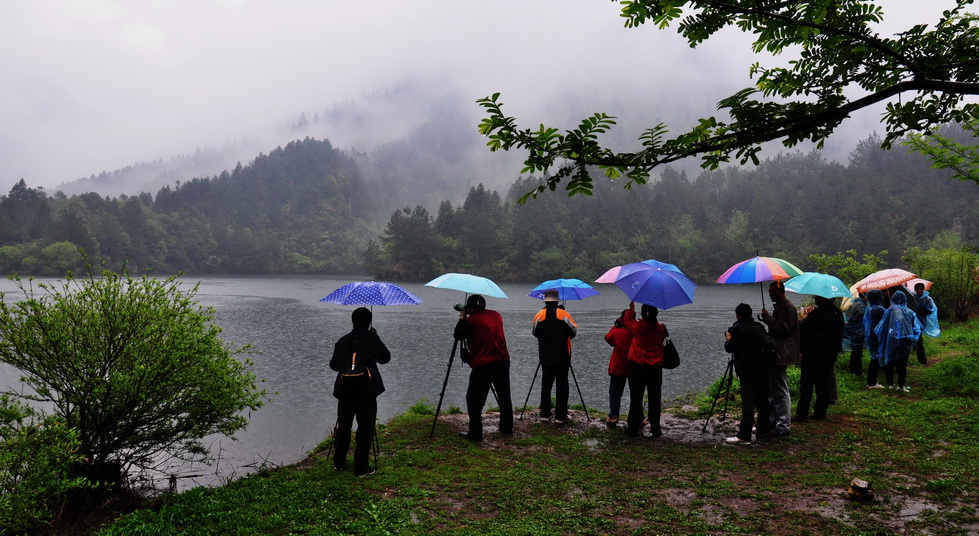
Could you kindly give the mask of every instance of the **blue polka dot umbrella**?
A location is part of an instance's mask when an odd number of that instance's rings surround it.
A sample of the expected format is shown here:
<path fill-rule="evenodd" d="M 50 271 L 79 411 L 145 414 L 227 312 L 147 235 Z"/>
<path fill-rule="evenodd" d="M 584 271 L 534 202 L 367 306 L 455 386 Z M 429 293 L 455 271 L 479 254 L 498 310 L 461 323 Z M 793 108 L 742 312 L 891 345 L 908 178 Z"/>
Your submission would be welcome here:
<path fill-rule="evenodd" d="M 344 305 L 380 306 L 401 305 L 413 305 L 422 303 L 422 300 L 406 290 L 396 285 L 382 282 L 353 282 L 342 286 L 319 301 Z"/>

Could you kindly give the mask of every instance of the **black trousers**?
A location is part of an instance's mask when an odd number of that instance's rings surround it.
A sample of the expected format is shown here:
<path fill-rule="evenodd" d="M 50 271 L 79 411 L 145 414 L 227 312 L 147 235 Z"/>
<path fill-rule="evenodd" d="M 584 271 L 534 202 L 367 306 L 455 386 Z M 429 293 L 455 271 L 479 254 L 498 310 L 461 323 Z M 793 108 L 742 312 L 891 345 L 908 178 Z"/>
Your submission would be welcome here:
<path fill-rule="evenodd" d="M 797 417 L 807 417 L 812 403 L 813 391 L 815 391 L 815 404 L 812 413 L 817 417 L 822 417 L 826 415 L 834 389 L 836 380 L 834 370 L 836 354 L 831 355 L 804 357 L 801 364 L 800 391 L 796 412 Z"/>
<path fill-rule="evenodd" d="M 752 437 L 752 427 L 756 426 L 759 436 L 768 433 L 770 424 L 769 385 L 770 384 L 768 367 L 746 367 L 737 368 L 740 385 L 742 408 L 742 415 L 737 436 L 746 441 L 750 441 Z M 756 424 L 754 419 L 756 411 L 758 416 Z"/>
<path fill-rule="evenodd" d="M 554 365 L 547 365 L 541 364 L 542 380 L 540 402 L 540 417 L 551 417 L 552 412 L 551 399 L 552 386 L 556 383 L 556 401 L 554 407 L 554 417 L 558 420 L 566 420 L 568 415 L 568 404 L 570 392 L 568 376 L 569 377 L 570 364 Z"/>
<path fill-rule="evenodd" d="M 376 395 L 364 394 L 343 397 L 338 400 L 338 417 L 337 428 L 334 435 L 334 465 L 340 467 L 344 465 L 350 445 L 352 424 L 355 418 L 357 422 L 356 441 L 354 456 L 354 472 L 365 472 L 369 465 L 369 458 L 372 441 L 374 437 L 377 408 Z"/>
<path fill-rule="evenodd" d="M 627 425 L 627 436 L 637 436 L 643 424 L 644 415 L 643 399 L 648 393 L 648 418 L 653 436 L 658 438 L 661 434 L 660 416 L 661 410 L 663 367 L 633 363 L 632 370 L 629 380 L 630 396 L 630 404 Z"/>
<path fill-rule="evenodd" d="M 469 436 L 478 439 L 483 438 L 482 411 L 491 388 L 495 389 L 500 409 L 500 422 L 499 429 L 501 433 L 508 434 L 513 433 L 513 414 L 510 387 L 509 369 L 510 365 L 509 361 L 501 361 L 471 369 L 466 399 L 469 418 Z"/>

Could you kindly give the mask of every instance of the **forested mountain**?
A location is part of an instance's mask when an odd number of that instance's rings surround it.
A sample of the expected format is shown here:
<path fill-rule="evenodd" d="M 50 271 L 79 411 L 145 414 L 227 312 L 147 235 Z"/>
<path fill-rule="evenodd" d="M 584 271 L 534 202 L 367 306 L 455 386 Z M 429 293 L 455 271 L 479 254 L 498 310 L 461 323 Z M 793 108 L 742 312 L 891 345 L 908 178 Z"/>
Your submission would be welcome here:
<path fill-rule="evenodd" d="M 378 242 L 371 243 L 366 258 L 368 271 L 382 278 L 426 279 L 445 271 L 473 272 L 503 280 L 541 280 L 559 277 L 576 277 L 590 281 L 612 266 L 652 258 L 676 264 L 699 282 L 713 281 L 730 265 L 759 253 L 787 259 L 804 269 L 814 269 L 807 257 L 814 253 L 834 254 L 854 249 L 858 254 L 884 254 L 888 263 L 898 267 L 906 248 L 933 240 L 941 231 L 954 230 L 966 243 L 979 244 L 979 187 L 972 183 L 948 180 L 949 171 L 932 169 L 923 157 L 898 150 L 881 150 L 879 138 L 871 137 L 858 144 L 846 166 L 825 160 L 818 152 L 782 154 L 755 167 L 734 167 L 688 179 L 685 174 L 667 170 L 657 182 L 627 191 L 614 182 L 596 181 L 595 195 L 569 198 L 561 192 L 547 193 L 520 206 L 515 200 L 541 183 L 535 178 L 518 179 L 504 197 L 481 186 L 472 189 L 461 207 L 444 201 L 434 216 L 422 205 L 394 212 Z"/>
<path fill-rule="evenodd" d="M 451 183 L 454 174 L 425 185 L 420 176 L 399 185 L 398 163 L 412 158 L 406 150 L 371 159 L 369 165 L 387 162 L 376 174 L 386 180 L 369 185 L 359 168 L 368 155 L 343 153 L 328 142 L 308 138 L 290 143 L 214 177 L 198 178 L 160 189 L 155 196 L 48 195 L 19 181 L 0 201 L 0 272 L 30 275 L 58 275 L 81 268 L 80 247 L 93 263 L 128 264 L 132 272 L 260 274 L 368 272 L 380 279 L 426 279 L 447 271 L 473 272 L 503 280 L 533 280 L 561 277 L 593 279 L 611 266 L 651 258 L 676 264 L 699 282 L 712 281 L 731 264 L 756 254 L 781 257 L 811 270 L 807 255 L 855 250 L 859 255 L 885 252 L 888 263 L 898 266 L 907 247 L 924 244 L 943 231 L 954 230 L 966 243 L 979 244 L 979 187 L 972 183 L 947 180 L 948 171 L 930 169 L 927 160 L 899 149 L 884 151 L 874 136 L 856 146 L 846 166 L 827 160 L 818 152 L 781 154 L 755 167 L 733 167 L 688 178 L 685 173 L 667 170 L 654 182 L 625 191 L 618 182 L 596 181 L 595 196 L 567 197 L 562 191 L 550 192 L 520 206 L 515 200 L 540 183 L 537 177 L 517 177 L 502 194 L 481 184 L 470 189 L 461 205 L 450 197 L 410 206 L 408 190 L 429 191 Z M 377 205 L 384 196 L 405 203 L 392 213 Z M 458 183 L 467 185 L 472 177 L 460 176 Z"/>
<path fill-rule="evenodd" d="M 154 198 L 149 194 L 112 198 L 94 194 L 48 196 L 21 181 L 0 199 L 0 271 L 7 273 L 59 275 L 82 268 L 79 247 L 94 265 L 104 260 L 114 267 L 126 262 L 133 273 L 149 270 L 155 273 L 332 273 L 359 271 L 367 239 L 376 234 L 369 222 L 373 214 L 372 201 L 363 179 L 352 159 L 326 142 L 307 138 L 258 156 L 249 166 L 241 166 L 215 177 L 194 179 L 159 191 Z"/>

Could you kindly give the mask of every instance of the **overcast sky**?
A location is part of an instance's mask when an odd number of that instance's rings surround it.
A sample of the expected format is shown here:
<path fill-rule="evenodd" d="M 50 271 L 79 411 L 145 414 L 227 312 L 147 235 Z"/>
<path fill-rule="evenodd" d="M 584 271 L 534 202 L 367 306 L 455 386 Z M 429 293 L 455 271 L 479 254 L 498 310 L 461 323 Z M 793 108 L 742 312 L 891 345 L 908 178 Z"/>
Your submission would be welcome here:
<path fill-rule="evenodd" d="M 403 79 L 430 80 L 477 99 L 500 90 L 509 112 L 529 126 L 547 120 L 539 111 L 540 104 L 580 92 L 581 98 L 649 95 L 649 102 L 692 107 L 691 118 L 712 114 L 717 101 L 749 83 L 747 71 L 752 60 L 747 37 L 734 32 L 691 51 L 673 30 L 659 31 L 649 24 L 637 29 L 624 29 L 617 4 L 606 0 L 498 0 L 490 3 L 461 0 L 84 0 L 0 0 L 0 195 L 22 177 L 31 186 L 53 187 L 59 183 L 139 162 L 194 152 L 195 148 L 273 131 L 303 111 L 317 111 L 365 93 L 387 90 Z M 934 22 L 941 10 L 955 5 L 952 0 L 882 0 L 892 30 L 904 28 L 911 22 Z M 850 122 L 851 138 L 861 139 L 875 129 L 880 109 Z"/>

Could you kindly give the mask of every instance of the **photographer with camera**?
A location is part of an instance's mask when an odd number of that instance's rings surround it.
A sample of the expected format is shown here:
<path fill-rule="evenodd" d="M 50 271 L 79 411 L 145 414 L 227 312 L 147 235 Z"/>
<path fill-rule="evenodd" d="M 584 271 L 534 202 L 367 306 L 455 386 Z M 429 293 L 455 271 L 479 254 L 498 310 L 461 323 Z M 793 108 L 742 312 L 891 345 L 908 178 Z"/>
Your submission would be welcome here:
<path fill-rule="evenodd" d="M 464 343 L 463 359 L 471 368 L 466 400 L 469 419 L 469 427 L 468 432 L 459 433 L 462 438 L 477 442 L 483 440 L 482 411 L 490 389 L 494 387 L 500 408 L 499 432 L 507 436 L 513 433 L 513 418 L 509 374 L 510 363 L 501 315 L 497 312 L 486 308 L 486 301 L 482 295 L 475 294 L 468 297 L 465 307 L 456 304 L 455 309 L 460 311 L 459 320 L 454 331 L 455 339 Z M 468 359 L 465 355 L 468 348 Z"/>
<path fill-rule="evenodd" d="M 571 341 L 577 334 L 577 325 L 572 316 L 559 306 L 559 294 L 557 290 L 549 289 L 544 292 L 544 307 L 533 318 L 532 333 L 537 339 L 539 348 L 539 361 L 542 373 L 540 416 L 542 422 L 549 421 L 552 417 L 551 395 L 552 385 L 556 384 L 556 399 L 553 416 L 556 423 L 565 424 L 568 420 L 568 402 L 570 389 L 568 378 L 571 365 Z"/>
<path fill-rule="evenodd" d="M 390 362 L 391 354 L 372 326 L 372 312 L 363 306 L 352 311 L 352 330 L 337 340 L 329 365 L 331 369 L 338 372 L 334 385 L 333 396 L 338 399 L 338 418 L 334 436 L 334 468 L 338 470 L 344 469 L 351 438 L 351 429 L 355 417 L 357 422 L 356 443 L 354 454 L 354 475 L 360 477 L 373 474 L 376 469 L 368 465 L 371 444 L 374 438 L 377 409 L 377 398 L 385 389 L 377 365 Z"/>
<path fill-rule="evenodd" d="M 775 345 L 763 326 L 752 319 L 752 311 L 749 305 L 742 303 L 735 308 L 736 322 L 725 333 L 725 351 L 730 353 L 741 387 L 742 415 L 737 435 L 726 439 L 727 442 L 737 444 L 750 444 L 752 440 L 752 428 L 755 423 L 754 417 L 757 410 L 757 432 L 759 436 L 768 434 L 770 423 L 768 398 L 769 394 L 769 374 L 772 363 L 766 362 L 763 356 L 766 344 Z"/>

